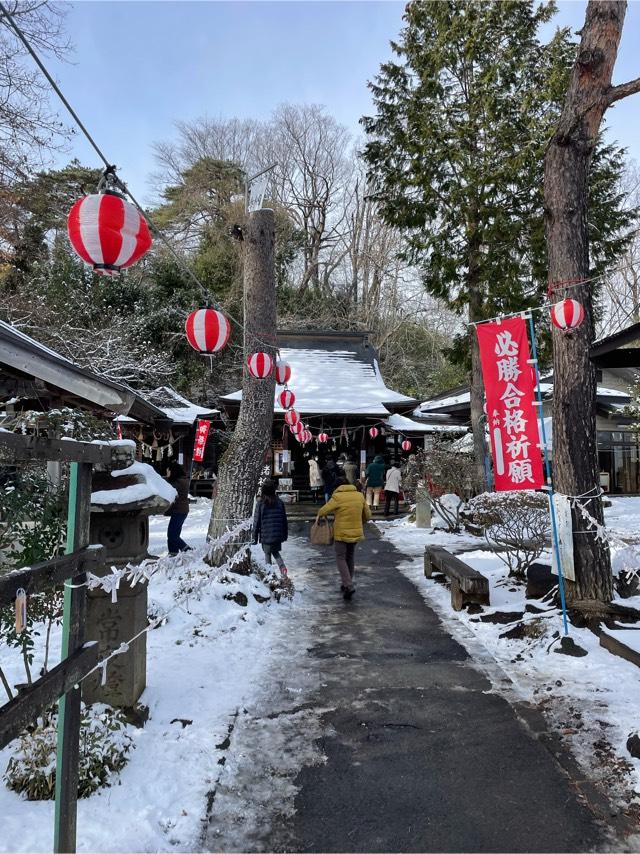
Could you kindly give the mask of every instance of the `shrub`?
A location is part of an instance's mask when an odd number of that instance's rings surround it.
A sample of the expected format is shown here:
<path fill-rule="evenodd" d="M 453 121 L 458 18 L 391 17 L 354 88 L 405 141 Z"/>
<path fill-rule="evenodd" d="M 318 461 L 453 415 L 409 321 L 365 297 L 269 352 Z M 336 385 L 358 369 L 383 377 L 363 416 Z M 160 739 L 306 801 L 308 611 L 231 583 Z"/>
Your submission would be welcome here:
<path fill-rule="evenodd" d="M 111 776 L 120 771 L 127 763 L 132 741 L 125 718 L 120 711 L 103 705 L 84 707 L 81 722 L 78 797 L 87 797 L 100 788 L 111 785 Z M 53 799 L 55 795 L 57 732 L 57 714 L 53 714 L 43 724 L 30 731 L 25 732 L 18 740 L 17 750 L 9 761 L 4 777 L 7 786 L 17 792 L 24 793 L 28 800 L 42 800 Z"/>
<path fill-rule="evenodd" d="M 469 502 L 468 511 L 474 523 L 483 528 L 486 540 L 490 545 L 502 549 L 496 554 L 508 567 L 510 576 L 522 579 L 526 578 L 526 569 L 542 554 L 550 528 L 548 497 L 542 493 L 526 490 L 507 493 L 484 493 L 474 498 Z"/>
<path fill-rule="evenodd" d="M 467 498 L 477 490 L 475 463 L 472 455 L 453 450 L 452 443 L 444 440 L 433 440 L 428 448 L 411 455 L 403 468 L 403 487 L 410 499 L 415 500 L 422 490 L 426 490 L 433 506 L 446 529 L 451 532 L 459 532 L 461 524 L 460 513 Z M 457 502 L 452 499 L 456 496 L 460 498 Z"/>

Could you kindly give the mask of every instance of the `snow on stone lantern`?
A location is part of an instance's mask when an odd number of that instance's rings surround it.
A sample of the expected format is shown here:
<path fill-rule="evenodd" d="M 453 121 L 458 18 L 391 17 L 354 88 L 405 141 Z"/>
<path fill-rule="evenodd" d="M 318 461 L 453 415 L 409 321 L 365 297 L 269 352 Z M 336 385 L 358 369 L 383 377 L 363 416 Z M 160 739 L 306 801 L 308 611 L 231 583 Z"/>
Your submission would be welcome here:
<path fill-rule="evenodd" d="M 138 564 L 148 557 L 149 531 L 149 515 L 165 514 L 176 497 L 176 491 L 149 465 L 137 462 L 126 468 L 107 472 L 94 471 L 92 486 L 90 528 L 90 543 L 104 545 L 106 552 L 104 562 L 94 573 L 101 577 L 110 575 L 112 567 L 120 568 Z M 117 590 L 117 600 L 112 602 L 112 595 L 101 588 L 88 590 L 86 632 L 87 639 L 99 642 L 99 657 L 103 658 L 147 626 L 148 583 L 138 583 L 132 587 L 125 581 Z M 133 707 L 146 686 L 146 634 L 142 634 L 131 646 L 128 652 L 114 657 L 108 664 L 105 684 L 101 685 L 102 675 L 99 670 L 84 681 L 83 695 L 86 702 L 102 702 L 121 707 Z"/>

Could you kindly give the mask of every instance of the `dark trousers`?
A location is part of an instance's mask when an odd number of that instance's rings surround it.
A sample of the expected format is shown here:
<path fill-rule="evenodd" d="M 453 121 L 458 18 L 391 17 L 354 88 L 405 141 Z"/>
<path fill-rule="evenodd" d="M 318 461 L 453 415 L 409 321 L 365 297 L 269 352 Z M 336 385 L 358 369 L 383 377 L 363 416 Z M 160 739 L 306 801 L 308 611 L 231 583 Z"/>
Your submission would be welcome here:
<path fill-rule="evenodd" d="M 182 528 L 188 514 L 171 513 L 167 532 L 168 550 L 171 553 L 188 550 L 189 546 L 182 540 L 181 535 Z"/>
<path fill-rule="evenodd" d="M 286 569 L 286 565 L 281 555 L 281 544 L 279 543 L 272 544 L 262 543 L 262 548 L 265 555 L 266 561 L 268 564 L 272 564 L 272 558 L 274 559 L 281 570 Z"/>
<path fill-rule="evenodd" d="M 337 567 L 341 577 L 342 585 L 346 588 L 353 587 L 353 580 L 355 572 L 354 559 L 356 543 L 351 543 L 335 540 L 334 543 Z"/>
<path fill-rule="evenodd" d="M 399 509 L 399 494 L 400 493 L 388 490 L 385 490 L 385 507 L 384 514 L 389 516 L 392 498 L 394 502 L 394 513 L 398 515 Z"/>

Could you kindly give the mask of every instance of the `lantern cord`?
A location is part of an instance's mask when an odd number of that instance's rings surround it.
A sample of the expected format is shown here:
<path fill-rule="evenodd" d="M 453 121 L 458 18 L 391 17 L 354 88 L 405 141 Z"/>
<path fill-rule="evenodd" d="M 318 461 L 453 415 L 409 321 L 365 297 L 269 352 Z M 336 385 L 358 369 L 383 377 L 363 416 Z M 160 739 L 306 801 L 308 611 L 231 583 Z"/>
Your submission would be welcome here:
<path fill-rule="evenodd" d="M 128 196 L 134 205 L 146 220 L 152 232 L 163 244 L 177 264 L 199 289 L 206 303 L 221 311 L 245 333 L 245 325 L 232 315 L 212 298 L 207 290 L 190 268 L 176 251 L 126 185 L 115 173 L 116 168 L 107 158 L 77 114 L 46 67 L 30 44 L 26 37 L 3 2 L 0 1 L 0 11 L 17 37 L 24 46 L 96 153 L 105 165 L 105 175 L 111 175 L 118 188 Z M 273 342 L 266 342 L 257 338 L 257 343 L 267 346 L 273 346 Z"/>

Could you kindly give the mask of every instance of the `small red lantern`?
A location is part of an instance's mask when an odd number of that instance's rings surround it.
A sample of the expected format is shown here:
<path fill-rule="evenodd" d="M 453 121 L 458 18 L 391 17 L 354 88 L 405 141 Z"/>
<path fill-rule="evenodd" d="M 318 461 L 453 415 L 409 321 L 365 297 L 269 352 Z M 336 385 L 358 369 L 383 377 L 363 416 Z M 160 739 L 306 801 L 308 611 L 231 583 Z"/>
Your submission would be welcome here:
<path fill-rule="evenodd" d="M 293 409 L 291 409 L 285 413 L 284 418 L 286 424 L 292 427 L 300 422 L 300 417 L 297 411 Z"/>
<path fill-rule="evenodd" d="M 402 442 L 401 446 L 403 451 L 407 452 L 411 450 L 412 446 L 412 444 L 410 440 L 406 439 Z"/>
<path fill-rule="evenodd" d="M 302 422 L 298 420 L 297 422 L 290 426 L 290 430 L 294 435 L 299 436 L 306 430 L 305 426 Z"/>
<path fill-rule="evenodd" d="M 118 194 L 111 192 L 87 195 L 75 202 L 68 215 L 67 223 L 69 239 L 74 250 L 85 262 L 93 267 L 94 272 L 101 275 L 116 276 L 123 269 L 132 265 L 148 252 L 153 243 L 146 220 L 136 207 Z"/>
<path fill-rule="evenodd" d="M 276 364 L 276 382 L 281 385 L 287 384 L 291 377 L 292 373 L 291 366 L 287 363 L 279 360 Z"/>
<path fill-rule="evenodd" d="M 318 434 L 317 439 L 318 442 L 323 444 L 328 442 L 328 436 L 329 435 L 324 432 L 322 432 Z"/>
<path fill-rule="evenodd" d="M 248 370 L 252 377 L 259 379 L 265 379 L 270 375 L 273 369 L 273 359 L 269 354 L 262 352 L 258 352 L 249 356 L 247 360 Z"/>
<path fill-rule="evenodd" d="M 295 395 L 291 390 L 286 389 L 281 392 L 278 399 L 282 408 L 286 410 L 294 406 L 295 402 Z"/>
<path fill-rule="evenodd" d="M 375 427 L 371 427 L 369 430 L 369 436 L 373 439 L 375 439 L 379 434 L 379 429 Z"/>
<path fill-rule="evenodd" d="M 300 439 L 301 438 L 302 443 L 306 443 L 310 442 L 312 438 L 312 432 L 306 429 L 302 432 Z"/>
<path fill-rule="evenodd" d="M 564 331 L 570 331 L 580 326 L 584 319 L 584 309 L 581 303 L 573 299 L 565 299 L 553 305 L 551 309 L 551 319 L 553 324 L 558 328 Z"/>
<path fill-rule="evenodd" d="M 225 346 L 229 338 L 231 329 L 230 323 L 223 313 L 210 308 L 193 311 L 188 317 L 185 324 L 185 328 L 187 339 L 192 348 L 202 353 L 209 354 L 217 352 Z"/>

